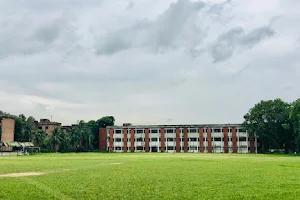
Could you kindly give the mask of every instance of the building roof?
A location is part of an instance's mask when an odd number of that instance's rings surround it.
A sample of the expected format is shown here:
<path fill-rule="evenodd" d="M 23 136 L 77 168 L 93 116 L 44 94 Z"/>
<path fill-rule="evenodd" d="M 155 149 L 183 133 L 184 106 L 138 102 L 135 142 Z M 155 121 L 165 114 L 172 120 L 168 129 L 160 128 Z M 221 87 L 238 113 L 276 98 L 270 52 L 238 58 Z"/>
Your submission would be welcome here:
<path fill-rule="evenodd" d="M 40 119 L 40 122 L 38 122 L 38 125 L 54 125 L 59 126 L 62 124 L 58 122 L 52 122 L 48 119 Z"/>
<path fill-rule="evenodd" d="M 30 142 L 1 142 L 1 143 L 0 147 L 2 144 L 2 146 L 11 147 L 34 147 L 34 144 Z"/>
<path fill-rule="evenodd" d="M 126 128 L 180 128 L 184 127 L 195 128 L 204 127 L 202 128 L 209 127 L 218 128 L 225 127 L 229 127 L 240 126 L 243 124 L 236 123 L 234 124 L 187 124 L 169 125 L 142 125 L 118 126 L 107 126 L 107 128 L 121 129 Z"/>
<path fill-rule="evenodd" d="M 15 119 L 17 118 L 17 116 L 5 114 L 0 114 L 0 117 L 6 118 Z"/>

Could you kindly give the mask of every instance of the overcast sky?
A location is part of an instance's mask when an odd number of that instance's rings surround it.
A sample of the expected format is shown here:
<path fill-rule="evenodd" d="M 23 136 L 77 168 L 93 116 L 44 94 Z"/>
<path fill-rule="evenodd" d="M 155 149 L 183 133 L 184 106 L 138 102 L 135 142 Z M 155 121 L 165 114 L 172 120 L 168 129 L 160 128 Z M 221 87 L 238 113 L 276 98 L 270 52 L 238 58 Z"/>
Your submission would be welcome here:
<path fill-rule="evenodd" d="M 2 0 L 0 6 L 0 109 L 15 115 L 21 113 L 33 116 L 37 119 L 53 116 L 53 120 L 68 125 L 80 119 L 88 120 L 107 115 L 115 116 L 117 125 L 127 121 L 136 124 L 232 123 L 239 123 L 243 121 L 243 116 L 253 105 L 261 100 L 280 98 L 287 101 L 292 101 L 300 97 L 300 0 L 233 0 L 229 1 L 215 0 L 196 1 L 188 0 L 91 0 L 87 1 L 77 0 Z"/>

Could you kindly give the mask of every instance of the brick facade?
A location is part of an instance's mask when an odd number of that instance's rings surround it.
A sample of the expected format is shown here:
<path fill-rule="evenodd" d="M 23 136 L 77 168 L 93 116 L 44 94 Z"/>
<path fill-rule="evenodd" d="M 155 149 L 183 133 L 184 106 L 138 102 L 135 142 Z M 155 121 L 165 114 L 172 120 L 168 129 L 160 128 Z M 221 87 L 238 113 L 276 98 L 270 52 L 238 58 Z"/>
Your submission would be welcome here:
<path fill-rule="evenodd" d="M 136 152 L 190 152 L 213 153 L 253 153 L 257 152 L 258 145 L 257 138 L 249 136 L 243 129 L 241 125 L 237 124 L 234 125 L 230 124 L 216 124 L 214 125 L 158 125 L 136 126 L 129 125 L 127 126 L 115 126 L 107 127 L 106 135 L 109 140 L 107 140 L 107 147 L 112 152 L 129 152 L 127 151 Z"/>
<path fill-rule="evenodd" d="M 180 129 L 178 128 L 177 127 L 175 131 L 176 135 L 176 152 L 180 152 L 181 151 L 180 148 L 180 139 L 181 141 L 180 134 Z"/>
<path fill-rule="evenodd" d="M 100 128 L 99 131 L 99 151 L 106 151 L 107 149 L 107 129 L 105 128 Z"/>
<path fill-rule="evenodd" d="M 228 128 L 226 127 L 223 128 L 224 138 L 224 152 L 227 153 L 229 152 L 228 143 Z"/>
<path fill-rule="evenodd" d="M 2 132 L 1 141 L 8 142 L 12 142 L 14 141 L 15 127 L 15 119 L 11 118 L 9 118 L 3 117 L 1 123 Z"/>
<path fill-rule="evenodd" d="M 207 145 L 208 143 L 207 149 L 208 153 L 212 153 L 212 139 L 211 128 L 207 128 Z"/>
<path fill-rule="evenodd" d="M 205 148 L 204 147 L 204 140 L 203 142 L 204 138 L 203 133 L 203 128 L 199 128 L 199 140 L 200 152 L 202 152 L 203 153 Z"/>
<path fill-rule="evenodd" d="M 232 133 L 232 151 L 233 153 L 237 153 L 237 138 L 236 131 L 236 127 L 232 127 L 232 131 L 231 129 Z"/>
<path fill-rule="evenodd" d="M 128 145 L 127 139 L 128 141 L 128 134 L 127 129 L 123 129 L 124 137 L 124 150 L 123 148 L 124 152 L 127 152 L 127 145 L 128 147 L 127 143 Z"/>

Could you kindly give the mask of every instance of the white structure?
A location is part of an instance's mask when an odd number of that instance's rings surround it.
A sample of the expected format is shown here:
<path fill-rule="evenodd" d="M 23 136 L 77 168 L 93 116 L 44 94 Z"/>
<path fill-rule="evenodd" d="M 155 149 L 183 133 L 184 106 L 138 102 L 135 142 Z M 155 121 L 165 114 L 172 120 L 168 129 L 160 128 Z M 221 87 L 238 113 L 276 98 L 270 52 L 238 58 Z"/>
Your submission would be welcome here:
<path fill-rule="evenodd" d="M 162 152 L 160 151 L 169 152 L 185 152 L 230 153 L 257 153 L 257 138 L 249 136 L 242 128 L 240 124 L 207 124 L 201 125 L 156 125 L 134 126 L 130 125 L 124 126 L 115 126 L 107 127 L 106 132 L 106 150 L 113 152 Z"/>

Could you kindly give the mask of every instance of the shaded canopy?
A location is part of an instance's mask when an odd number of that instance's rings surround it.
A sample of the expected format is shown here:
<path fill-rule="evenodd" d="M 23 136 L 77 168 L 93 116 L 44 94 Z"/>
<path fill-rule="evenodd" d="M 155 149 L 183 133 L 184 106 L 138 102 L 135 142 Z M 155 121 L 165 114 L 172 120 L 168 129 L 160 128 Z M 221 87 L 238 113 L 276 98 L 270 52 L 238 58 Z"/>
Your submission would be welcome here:
<path fill-rule="evenodd" d="M 34 147 L 34 144 L 30 142 L 2 142 L 1 144 L 0 142 L 0 146 L 13 147 Z"/>

